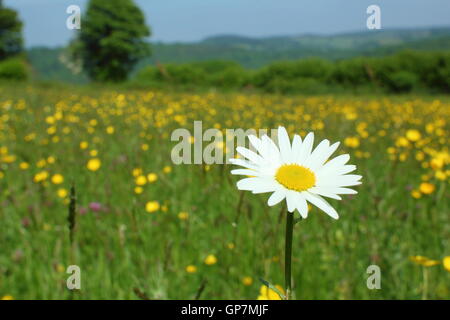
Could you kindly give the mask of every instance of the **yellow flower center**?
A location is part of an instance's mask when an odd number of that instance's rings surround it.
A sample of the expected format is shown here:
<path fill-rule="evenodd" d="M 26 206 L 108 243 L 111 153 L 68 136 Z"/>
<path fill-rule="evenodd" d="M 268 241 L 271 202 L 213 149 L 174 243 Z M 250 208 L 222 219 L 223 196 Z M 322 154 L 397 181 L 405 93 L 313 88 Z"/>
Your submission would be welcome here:
<path fill-rule="evenodd" d="M 309 189 L 314 186 L 316 182 L 316 178 L 313 172 L 309 169 L 300 165 L 294 164 L 289 164 L 287 165 L 283 165 L 278 169 L 276 173 L 275 178 L 278 182 L 288 189 L 298 191 L 305 191 Z"/>

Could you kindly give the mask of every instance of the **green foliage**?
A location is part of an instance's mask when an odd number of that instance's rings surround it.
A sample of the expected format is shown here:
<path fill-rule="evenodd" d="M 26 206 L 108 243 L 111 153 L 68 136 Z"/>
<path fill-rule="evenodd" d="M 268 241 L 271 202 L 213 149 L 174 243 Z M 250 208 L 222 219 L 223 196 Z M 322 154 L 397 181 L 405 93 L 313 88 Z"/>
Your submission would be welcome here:
<path fill-rule="evenodd" d="M 78 41 L 73 44 L 73 49 L 76 55 L 82 60 L 83 68 L 92 80 L 103 82 L 109 81 L 116 82 L 125 80 L 136 64 L 140 59 L 150 54 L 150 48 L 148 43 L 144 41 L 146 37 L 150 36 L 150 29 L 146 26 L 144 16 L 140 9 L 136 6 L 132 0 L 111 0 L 107 1 L 99 0 L 91 0 L 85 15 L 83 19 L 79 36 Z"/>
<path fill-rule="evenodd" d="M 22 60 L 18 58 L 11 58 L 0 62 L 0 80 L 14 80 L 19 81 L 28 79 L 28 72 L 26 64 Z"/>
<path fill-rule="evenodd" d="M 233 62 L 223 61 L 210 61 L 179 64 L 159 64 L 155 67 L 147 66 L 138 73 L 133 83 L 155 87 L 171 86 L 189 88 L 238 88 L 253 87 L 269 93 L 303 93 L 314 94 L 347 90 L 358 91 L 382 91 L 392 93 L 398 93 L 409 92 L 416 89 L 448 93 L 450 92 L 450 52 L 422 52 L 409 50 L 385 57 L 361 57 L 333 62 L 318 58 L 311 58 L 295 61 L 284 61 L 276 62 L 258 70 L 248 70 Z"/>
<path fill-rule="evenodd" d="M 296 61 L 286 61 L 274 63 L 262 69 L 253 76 L 252 83 L 255 87 L 261 88 L 268 92 L 278 92 L 282 93 L 297 92 L 312 92 L 316 91 L 315 89 L 321 86 L 320 84 L 327 81 L 332 70 L 332 63 L 322 59 L 316 58 L 312 58 Z"/>
<path fill-rule="evenodd" d="M 412 91 L 413 88 L 417 86 L 418 82 L 418 77 L 414 74 L 410 72 L 406 71 L 399 71 L 394 73 L 389 76 L 389 80 L 387 83 L 389 87 L 389 90 L 393 92 L 408 92 Z"/>
<path fill-rule="evenodd" d="M 356 86 L 365 84 L 370 81 L 370 73 L 368 64 L 370 59 L 366 58 L 354 58 L 356 59 L 345 60 L 337 62 L 332 73 L 330 80 L 335 83 L 344 85 L 345 86 Z"/>
<path fill-rule="evenodd" d="M 22 22 L 19 20 L 17 12 L 13 10 L 8 8 L 4 8 L 0 2 L 0 60 L 2 60 L 15 55 L 19 53 L 23 50 L 22 27 Z"/>
<path fill-rule="evenodd" d="M 171 64 L 152 66 L 148 66 L 142 69 L 137 75 L 135 81 L 137 83 L 157 86 L 161 84 L 179 87 L 211 87 L 234 88 L 240 88 L 247 83 L 248 76 L 246 71 L 238 63 L 226 61 L 206 61 L 204 62 L 196 62 L 188 64 Z"/>

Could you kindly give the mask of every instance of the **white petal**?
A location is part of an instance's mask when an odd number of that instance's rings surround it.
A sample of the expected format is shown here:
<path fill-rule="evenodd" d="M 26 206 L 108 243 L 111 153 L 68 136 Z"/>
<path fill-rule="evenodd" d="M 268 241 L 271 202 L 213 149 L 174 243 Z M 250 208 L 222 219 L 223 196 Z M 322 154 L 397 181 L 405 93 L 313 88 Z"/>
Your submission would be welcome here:
<path fill-rule="evenodd" d="M 302 217 L 303 219 L 307 218 L 308 212 L 308 206 L 306 200 L 302 194 L 298 192 L 297 197 L 297 206 L 296 204 L 297 209 Z"/>
<path fill-rule="evenodd" d="M 310 156 L 304 161 L 303 165 L 307 167 L 312 169 L 312 167 L 319 165 L 321 165 L 323 162 L 319 164 L 318 161 L 326 152 L 329 148 L 329 142 L 326 138 L 325 140 L 321 141 L 318 146 L 314 149 Z"/>
<path fill-rule="evenodd" d="M 278 129 L 278 146 L 279 144 L 281 158 L 284 163 L 288 163 L 291 162 L 291 146 L 289 137 L 287 132 L 285 128 L 281 126 Z"/>
<path fill-rule="evenodd" d="M 324 170 L 333 170 L 345 165 L 348 162 L 350 158 L 351 157 L 347 154 L 343 154 L 345 155 L 340 155 L 334 158 L 328 162 L 322 167 L 321 171 Z"/>
<path fill-rule="evenodd" d="M 315 133 L 312 132 L 308 133 L 303 142 L 300 148 L 299 154 L 298 154 L 296 158 L 296 162 L 301 165 L 310 156 L 313 145 L 314 139 L 314 134 Z"/>
<path fill-rule="evenodd" d="M 267 154 L 264 165 L 265 166 L 261 165 L 262 170 L 263 170 L 268 174 L 275 174 L 275 170 L 279 168 L 283 163 L 281 159 L 280 152 L 278 148 L 274 142 L 266 135 L 265 134 L 262 138 L 262 142 L 266 151 L 265 151 Z"/>
<path fill-rule="evenodd" d="M 321 196 L 310 193 L 306 191 L 301 193 L 305 196 L 306 200 L 310 202 L 326 213 L 331 217 L 335 219 L 338 219 L 339 217 L 335 209 L 325 200 L 321 197 Z"/>
<path fill-rule="evenodd" d="M 322 189 L 328 191 L 326 192 L 331 192 L 335 194 L 357 194 L 358 192 L 354 190 L 349 188 L 335 187 L 319 187 Z"/>
<path fill-rule="evenodd" d="M 258 185 L 253 188 L 252 192 L 256 194 L 261 193 L 273 192 L 280 189 L 280 184 L 275 181 L 273 177 L 261 177 Z"/>
<path fill-rule="evenodd" d="M 297 161 L 297 157 L 300 151 L 301 146 L 302 144 L 302 140 L 300 136 L 296 134 L 295 134 L 293 139 L 291 151 L 291 162 L 295 163 Z"/>
<path fill-rule="evenodd" d="M 237 188 L 240 190 L 244 190 L 251 191 L 256 188 L 260 185 L 263 179 L 257 177 L 254 177 L 250 178 L 246 178 L 242 179 L 237 182 Z"/>
<path fill-rule="evenodd" d="M 296 192 L 291 190 L 288 190 L 286 194 L 286 196 L 287 208 L 289 212 L 293 212 L 296 208 Z"/>
<path fill-rule="evenodd" d="M 343 199 L 334 192 L 332 192 L 330 188 L 320 187 L 313 187 L 308 190 L 308 192 L 309 192 L 323 196 L 330 198 L 337 199 L 337 200 L 341 200 Z"/>
<path fill-rule="evenodd" d="M 362 177 L 363 176 L 357 175 L 342 175 L 340 176 L 329 176 L 325 178 L 321 179 L 317 181 L 316 186 L 327 186 L 342 187 L 359 185 L 363 182 L 359 181 Z"/>
<path fill-rule="evenodd" d="M 231 164 L 237 165 L 250 169 L 254 170 L 258 170 L 259 166 L 254 163 L 251 162 L 243 159 L 230 158 L 232 159 L 229 160 Z"/>
<path fill-rule="evenodd" d="M 264 159 L 260 156 L 254 152 L 246 148 L 242 147 L 237 147 L 236 150 L 243 156 L 249 160 L 257 164 L 260 164 L 264 162 Z"/>
<path fill-rule="evenodd" d="M 324 151 L 311 163 L 310 168 L 314 171 L 318 170 L 317 169 L 322 167 L 322 166 L 325 162 L 336 150 L 340 144 L 340 142 L 336 142 L 330 146 Z"/>
<path fill-rule="evenodd" d="M 268 137 L 267 135 L 263 135 L 261 139 L 267 149 L 267 152 L 270 154 L 271 158 L 275 160 L 276 161 L 281 162 L 280 152 L 277 146 L 273 141 L 273 140 Z"/>
<path fill-rule="evenodd" d="M 233 169 L 235 170 L 231 170 L 231 174 L 236 175 L 256 176 L 259 176 L 260 174 L 261 173 L 255 170 L 247 169 Z"/>
<path fill-rule="evenodd" d="M 344 166 L 339 166 L 329 169 L 323 169 L 323 167 L 318 169 L 317 168 L 316 175 L 319 179 L 321 176 L 334 175 L 343 175 L 351 172 L 357 169 L 355 165 L 342 165 Z"/>
<path fill-rule="evenodd" d="M 265 155 L 262 141 L 260 139 L 253 135 L 249 135 L 248 137 L 251 144 L 264 159 Z"/>
<path fill-rule="evenodd" d="M 269 206 L 273 206 L 281 202 L 286 197 L 286 193 L 284 190 L 280 189 L 278 190 L 277 190 L 270 196 L 268 200 L 268 204 Z"/>

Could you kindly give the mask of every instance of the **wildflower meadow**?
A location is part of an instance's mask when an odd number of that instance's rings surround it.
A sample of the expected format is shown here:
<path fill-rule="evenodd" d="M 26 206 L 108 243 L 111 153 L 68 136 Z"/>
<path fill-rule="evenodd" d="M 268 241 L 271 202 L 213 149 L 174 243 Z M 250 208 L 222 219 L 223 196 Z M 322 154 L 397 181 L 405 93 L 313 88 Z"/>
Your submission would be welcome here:
<path fill-rule="evenodd" d="M 409 94 L 396 96 L 380 94 L 346 95 L 279 95 L 251 91 L 221 92 L 206 90 L 197 92 L 148 89 L 130 89 L 106 85 L 70 87 L 4 83 L 0 89 L 0 299 L 281 299 L 287 291 L 294 299 L 448 299 L 450 295 L 450 226 L 448 182 L 450 175 L 449 131 L 450 101 L 449 96 Z M 241 167 L 225 162 L 173 163 L 173 150 L 179 141 L 173 141 L 172 133 L 182 127 L 194 133 L 194 121 L 202 121 L 203 132 L 212 127 L 223 134 L 223 139 L 203 138 L 201 157 L 209 150 L 229 152 L 227 129 L 276 129 L 284 126 L 291 142 L 295 134 L 304 140 L 309 132 L 314 132 L 314 149 L 324 139 L 340 144 L 331 158 L 348 153 L 354 174 L 361 177 L 361 184 L 353 188 L 358 194 L 341 194 L 342 200 L 326 198 L 340 217 L 336 220 L 311 203 L 298 205 L 309 213 L 302 219 L 299 211 L 293 211 L 292 256 L 292 288 L 285 288 L 285 223 L 289 200 L 268 207 L 269 193 L 254 194 L 238 188 L 237 183 L 242 177 L 230 174 Z M 80 290 L 67 290 L 68 266 L 80 267 Z M 378 288 L 370 287 L 371 265 L 378 268 Z M 279 173 L 279 183 L 293 183 L 288 171 Z M 311 179 L 304 183 L 314 185 L 313 172 L 292 168 Z M 193 158 L 196 136 L 189 137 Z M 294 185 L 300 191 L 310 186 Z"/>

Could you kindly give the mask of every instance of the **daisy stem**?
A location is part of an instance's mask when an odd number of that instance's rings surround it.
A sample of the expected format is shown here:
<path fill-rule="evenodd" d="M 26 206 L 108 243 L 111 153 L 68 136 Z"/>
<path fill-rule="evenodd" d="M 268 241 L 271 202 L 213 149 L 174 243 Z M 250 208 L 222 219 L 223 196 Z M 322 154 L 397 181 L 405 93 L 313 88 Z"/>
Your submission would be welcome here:
<path fill-rule="evenodd" d="M 285 278 L 286 296 L 286 300 L 291 300 L 291 288 L 292 282 L 291 277 L 292 243 L 293 237 L 294 217 L 294 213 L 286 211 L 287 215 L 286 216 L 286 225 L 285 248 Z"/>

